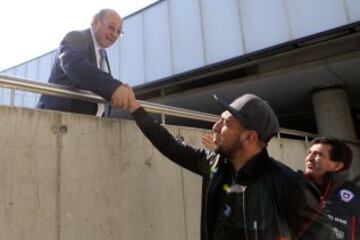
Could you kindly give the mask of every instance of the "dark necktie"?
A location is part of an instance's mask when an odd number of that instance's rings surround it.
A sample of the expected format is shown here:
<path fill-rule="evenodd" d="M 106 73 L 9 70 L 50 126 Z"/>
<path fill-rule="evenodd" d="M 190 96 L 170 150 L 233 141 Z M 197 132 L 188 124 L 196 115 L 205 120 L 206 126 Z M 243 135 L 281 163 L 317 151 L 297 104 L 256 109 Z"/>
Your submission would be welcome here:
<path fill-rule="evenodd" d="M 100 49 L 98 50 L 99 54 L 99 67 L 102 71 L 107 72 L 108 72 L 108 69 L 106 67 L 106 53 L 104 49 Z M 108 115 L 109 104 L 105 103 L 106 104 L 100 103 L 98 103 L 98 109 L 96 115 L 97 116 L 103 116 L 105 112 L 105 115 Z"/>
<path fill-rule="evenodd" d="M 99 49 L 99 57 L 100 55 L 99 64 L 99 68 L 104 71 L 107 71 L 106 66 L 106 53 L 104 49 Z"/>

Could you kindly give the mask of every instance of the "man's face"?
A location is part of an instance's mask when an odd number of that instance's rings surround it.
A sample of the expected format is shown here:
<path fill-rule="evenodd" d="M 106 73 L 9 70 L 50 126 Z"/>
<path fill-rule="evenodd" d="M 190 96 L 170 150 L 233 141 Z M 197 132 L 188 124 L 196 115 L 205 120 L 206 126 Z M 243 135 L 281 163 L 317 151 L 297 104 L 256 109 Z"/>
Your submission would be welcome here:
<path fill-rule="evenodd" d="M 120 16 L 113 12 L 108 12 L 104 15 L 103 19 L 94 18 L 93 23 L 92 21 L 92 26 L 94 33 L 96 39 L 101 48 L 107 48 L 109 47 L 115 42 L 122 32 L 122 20 Z"/>
<path fill-rule="evenodd" d="M 232 116 L 232 114 L 228 111 L 224 111 L 221 115 L 220 119 L 213 125 L 213 141 L 217 147 L 217 151 L 223 152 L 231 157 L 236 151 L 242 150 L 243 144 L 242 146 L 241 136 L 245 129 L 236 118 Z"/>
<path fill-rule="evenodd" d="M 311 146 L 311 147 L 308 154 L 305 159 L 305 175 L 307 175 L 313 178 L 318 184 L 322 184 L 323 177 L 326 172 L 333 172 L 338 170 L 342 168 L 343 164 L 342 162 L 336 162 L 331 160 L 330 157 L 330 151 L 332 147 L 331 145 L 319 143 Z"/>

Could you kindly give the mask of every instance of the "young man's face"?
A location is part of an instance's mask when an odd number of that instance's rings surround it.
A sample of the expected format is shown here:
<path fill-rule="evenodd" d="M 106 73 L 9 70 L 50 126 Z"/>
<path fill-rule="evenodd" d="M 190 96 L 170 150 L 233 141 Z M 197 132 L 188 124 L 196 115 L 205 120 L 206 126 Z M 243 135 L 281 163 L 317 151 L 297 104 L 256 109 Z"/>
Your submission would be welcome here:
<path fill-rule="evenodd" d="M 330 151 L 333 146 L 326 144 L 318 143 L 311 146 L 308 154 L 305 159 L 305 172 L 304 170 L 305 175 L 312 177 L 318 184 L 322 184 L 323 177 L 326 172 L 334 172 L 340 170 L 343 166 L 343 162 L 335 162 L 330 159 Z"/>
<path fill-rule="evenodd" d="M 219 150 L 231 156 L 235 152 L 242 149 L 242 144 L 241 137 L 245 129 L 236 118 L 232 116 L 232 114 L 228 111 L 224 111 L 221 115 L 220 119 L 213 125 L 213 140 L 218 149 Z"/>

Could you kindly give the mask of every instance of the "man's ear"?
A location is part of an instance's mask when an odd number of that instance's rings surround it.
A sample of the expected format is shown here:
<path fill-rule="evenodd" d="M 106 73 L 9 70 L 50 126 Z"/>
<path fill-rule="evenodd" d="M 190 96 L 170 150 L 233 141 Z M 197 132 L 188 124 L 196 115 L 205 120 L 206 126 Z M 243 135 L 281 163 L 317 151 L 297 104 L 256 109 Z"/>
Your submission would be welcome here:
<path fill-rule="evenodd" d="M 340 170 L 344 167 L 344 163 L 342 162 L 334 162 L 335 164 L 334 165 L 333 172 L 335 172 Z"/>
<path fill-rule="evenodd" d="M 249 131 L 248 136 L 247 134 L 247 139 L 251 142 L 257 142 L 258 140 L 258 135 L 256 131 Z"/>

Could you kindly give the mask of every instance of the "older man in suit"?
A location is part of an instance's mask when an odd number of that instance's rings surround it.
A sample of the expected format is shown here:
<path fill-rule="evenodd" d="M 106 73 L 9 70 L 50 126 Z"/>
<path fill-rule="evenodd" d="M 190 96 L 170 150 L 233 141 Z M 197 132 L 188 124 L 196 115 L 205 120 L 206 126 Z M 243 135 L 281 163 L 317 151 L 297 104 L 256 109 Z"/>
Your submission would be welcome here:
<path fill-rule="evenodd" d="M 49 80 L 49 83 L 59 84 L 74 88 L 89 90 L 118 106 L 122 106 L 126 100 L 129 93 L 127 85 L 114 78 L 111 74 L 110 68 L 106 54 L 105 49 L 111 46 L 122 34 L 123 21 L 117 12 L 111 9 L 102 9 L 94 16 L 91 24 L 91 28 L 81 31 L 73 31 L 67 34 L 62 41 L 58 49 Z M 47 109 L 86 114 L 102 116 L 107 109 L 103 105 L 74 99 L 42 95 L 38 103 L 37 107 L 43 109 Z"/>

